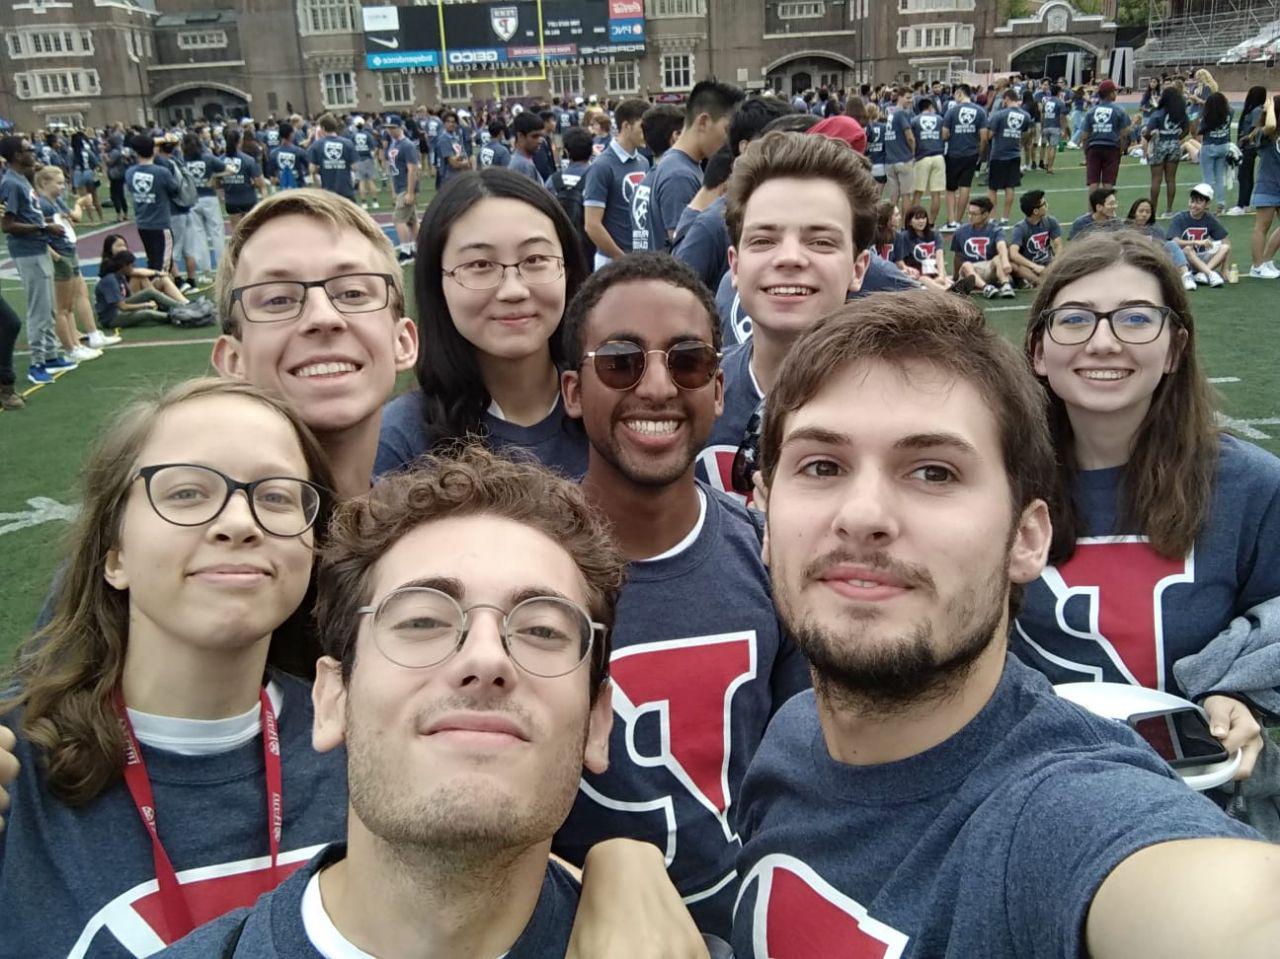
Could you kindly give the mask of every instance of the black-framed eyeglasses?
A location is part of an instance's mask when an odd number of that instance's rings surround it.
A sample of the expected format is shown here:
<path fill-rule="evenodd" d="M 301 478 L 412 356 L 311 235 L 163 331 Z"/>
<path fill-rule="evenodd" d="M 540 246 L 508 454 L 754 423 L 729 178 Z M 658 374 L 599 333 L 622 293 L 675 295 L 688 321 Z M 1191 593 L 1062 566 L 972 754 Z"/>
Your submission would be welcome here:
<path fill-rule="evenodd" d="M 272 476 L 246 482 L 236 480 L 214 468 L 195 464 L 175 463 L 141 467 L 135 479 L 143 478 L 149 503 L 157 515 L 167 522 L 180 527 L 193 527 L 208 524 L 221 514 L 235 492 L 243 490 L 253 519 L 262 530 L 272 536 L 287 538 L 300 536 L 313 526 L 318 518 L 323 497 L 323 488 L 309 481 L 294 477 Z"/>
<path fill-rule="evenodd" d="M 1159 337 L 1168 319 L 1178 322 L 1180 317 L 1169 307 L 1150 304 L 1132 304 L 1110 311 L 1100 312 L 1074 306 L 1057 307 L 1044 311 L 1039 318 L 1051 340 L 1060 345 L 1079 345 L 1087 342 L 1093 337 L 1100 322 L 1106 320 L 1115 339 L 1130 344 L 1150 343 Z"/>
<path fill-rule="evenodd" d="M 504 280 L 508 269 L 514 269 L 524 284 L 538 285 L 552 282 L 564 275 L 564 257 L 540 253 L 527 256 L 515 263 L 510 264 L 482 258 L 466 262 L 448 270 L 441 270 L 442 276 L 450 278 L 465 288 L 473 290 L 487 290 L 500 286 Z"/>
<path fill-rule="evenodd" d="M 470 616 L 477 609 L 492 609 L 499 617 L 499 632 L 505 652 L 518 668 L 534 676 L 553 678 L 573 673 L 590 655 L 598 634 L 604 635 L 606 628 L 575 603 L 561 597 L 539 596 L 525 599 L 507 611 L 491 604 L 474 604 L 464 608 L 448 593 L 429 587 L 402 587 L 391 592 L 375 606 L 357 607 L 358 615 L 372 615 L 373 641 L 383 656 L 404 668 L 426 668 L 442 664 L 458 652 L 465 643 L 471 627 Z"/>
<path fill-rule="evenodd" d="M 388 306 L 393 278 L 391 274 L 377 273 L 349 273 L 320 280 L 304 281 L 267 281 L 234 288 L 231 294 L 232 304 L 239 303 L 245 319 L 253 323 L 270 323 L 290 321 L 299 317 L 304 308 L 308 290 L 314 287 L 322 288 L 336 310 L 345 314 L 373 313 Z"/>
<path fill-rule="evenodd" d="M 744 496 L 752 494 L 754 488 L 754 475 L 759 469 L 759 454 L 762 431 L 765 402 L 762 400 L 749 419 L 742 438 L 733 460 L 730 473 L 730 482 L 734 491 Z"/>
<path fill-rule="evenodd" d="M 606 341 L 595 350 L 583 353 L 583 361 L 590 360 L 597 376 L 604 385 L 616 391 L 627 391 L 637 387 L 646 373 L 648 355 L 654 354 L 662 355 L 671 379 L 679 389 L 689 391 L 702 389 L 714 380 L 722 355 L 709 344 L 694 340 L 679 342 L 665 350 L 645 350 L 637 343 L 627 340 Z"/>

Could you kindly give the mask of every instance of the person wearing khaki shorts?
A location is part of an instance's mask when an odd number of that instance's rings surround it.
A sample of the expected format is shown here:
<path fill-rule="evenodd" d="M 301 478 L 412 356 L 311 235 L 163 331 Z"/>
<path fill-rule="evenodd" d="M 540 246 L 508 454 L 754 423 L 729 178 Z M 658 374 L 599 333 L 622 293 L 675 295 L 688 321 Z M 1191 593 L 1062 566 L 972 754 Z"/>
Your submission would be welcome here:
<path fill-rule="evenodd" d="M 404 224 L 414 231 L 417 227 L 417 221 L 415 199 L 410 194 L 402 193 L 395 196 L 395 205 L 393 213 L 393 222 L 397 224 Z"/>
<path fill-rule="evenodd" d="M 900 202 L 906 202 L 912 197 L 914 188 L 914 160 L 899 163 L 885 164 L 885 170 L 888 195 Z"/>

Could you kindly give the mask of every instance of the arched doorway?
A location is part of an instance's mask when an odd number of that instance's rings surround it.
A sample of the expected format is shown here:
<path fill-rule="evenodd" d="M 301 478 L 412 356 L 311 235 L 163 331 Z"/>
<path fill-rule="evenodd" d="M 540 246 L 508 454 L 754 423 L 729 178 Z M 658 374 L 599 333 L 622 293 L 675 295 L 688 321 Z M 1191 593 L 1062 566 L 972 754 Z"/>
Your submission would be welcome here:
<path fill-rule="evenodd" d="M 155 96 L 154 102 L 159 121 L 164 123 L 191 122 L 198 120 L 213 120 L 219 117 L 242 117 L 250 115 L 251 95 L 228 85 L 206 82 L 183 84 L 168 88 Z"/>
<path fill-rule="evenodd" d="M 1013 55 L 1010 60 L 1009 71 L 1024 73 L 1027 77 L 1038 78 L 1046 74 L 1046 62 L 1050 56 L 1065 54 L 1075 54 L 1080 57 L 1081 79 L 1091 78 L 1097 74 L 1097 54 L 1093 49 L 1081 43 L 1062 39 L 1040 41 L 1029 45 Z"/>
<path fill-rule="evenodd" d="M 809 50 L 785 55 L 765 66 L 766 83 L 776 91 L 794 96 L 809 90 L 816 90 L 824 87 L 831 91 L 850 88 L 856 83 L 857 71 L 856 64 L 845 56 L 827 51 Z"/>

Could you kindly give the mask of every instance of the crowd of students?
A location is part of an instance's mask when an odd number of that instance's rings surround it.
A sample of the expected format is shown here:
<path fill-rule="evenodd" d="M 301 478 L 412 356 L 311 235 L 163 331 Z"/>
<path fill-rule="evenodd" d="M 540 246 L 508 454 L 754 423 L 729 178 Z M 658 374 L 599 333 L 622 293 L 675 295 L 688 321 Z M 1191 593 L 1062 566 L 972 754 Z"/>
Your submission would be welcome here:
<path fill-rule="evenodd" d="M 362 205 L 329 189 L 282 189 L 243 212 L 218 262 L 216 376 L 140 399 L 114 422 L 84 463 L 82 505 L 44 625 L 22 646 L 0 689 L 0 780 L 9 794 L 0 844 L 0 956 L 330 957 L 411 955 L 627 957 L 1272 955 L 1280 915 L 1280 801 L 1280 751 L 1262 730 L 1280 713 L 1280 460 L 1219 430 L 1197 350 L 1194 309 L 1172 254 L 1210 268 L 1194 236 L 1153 236 L 1154 202 L 1114 227 L 1115 189 L 1098 186 L 1069 243 L 1039 190 L 1019 198 L 1024 218 L 1005 241 L 985 195 L 969 198 L 950 284 L 933 215 L 915 202 L 894 235 L 894 204 L 882 203 L 865 130 L 716 84 L 697 85 L 681 118 L 619 103 L 616 134 L 586 167 L 583 210 L 594 264 L 561 197 L 517 164 L 471 169 L 445 138 L 439 188 L 413 234 L 412 313 L 397 250 Z M 1135 731 L 1057 698 L 1049 683 L 1090 679 L 1170 691 L 1202 704 L 1213 734 L 1241 763 L 1229 787 L 1194 793 Z M 1016 278 L 1036 287 L 1022 351 L 1008 344 L 958 290 L 1010 288 Z M 651 248 L 640 250 L 609 209 L 646 185 Z M 667 137 L 655 171 L 627 166 Z M 520 123 L 516 149 L 537 154 L 536 129 Z"/>

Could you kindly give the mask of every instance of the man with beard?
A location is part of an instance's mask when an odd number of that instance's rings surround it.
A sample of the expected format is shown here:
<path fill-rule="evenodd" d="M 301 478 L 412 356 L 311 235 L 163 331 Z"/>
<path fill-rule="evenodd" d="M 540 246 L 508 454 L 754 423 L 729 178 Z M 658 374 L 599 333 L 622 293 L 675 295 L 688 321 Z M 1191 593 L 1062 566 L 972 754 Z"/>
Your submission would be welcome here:
<path fill-rule="evenodd" d="M 239 910 L 195 931 L 164 954 L 181 957 L 460 956 L 536 959 L 565 955 L 578 897 L 577 885 L 563 868 L 548 860 L 551 838 L 570 808 L 582 769 L 604 772 L 611 719 L 608 633 L 623 572 L 623 560 L 604 523 L 572 484 L 533 464 L 510 462 L 475 447 L 385 480 L 366 496 L 345 503 L 334 516 L 319 580 L 317 618 L 326 655 L 318 663 L 313 741 L 321 752 L 346 746 L 349 798 L 347 841 L 330 845 L 249 910 Z"/>
<path fill-rule="evenodd" d="M 635 253 L 604 266 L 585 282 L 565 313 L 563 394 L 568 415 L 581 419 L 591 447 L 583 491 L 607 515 L 630 563 L 616 613 L 612 670 L 617 715 L 608 773 L 587 773 L 572 813 L 556 837 L 555 851 L 580 864 L 594 844 L 618 836 L 648 841 L 665 853 L 668 873 L 709 943 L 726 951 L 736 884 L 738 797 L 743 777 L 773 714 L 786 699 L 809 685 L 807 666 L 779 628 L 760 551 L 760 530 L 745 506 L 694 478 L 694 462 L 723 406 L 719 319 L 709 292 L 692 270 L 665 254 Z"/>
<path fill-rule="evenodd" d="M 997 957 L 1272 956 L 1280 923 L 1280 858 L 1251 831 L 1187 788 L 1137 734 L 1056 697 L 1044 677 L 1007 655 L 1008 619 L 1022 586 L 1041 574 L 1052 534 L 1045 499 L 1053 485 L 1053 454 L 1040 390 L 1022 357 L 964 300 L 931 291 L 871 296 L 843 307 L 795 344 L 769 394 L 764 427 L 760 500 L 767 510 L 766 551 L 780 617 L 812 665 L 815 691 L 795 696 L 776 716 L 744 784 L 740 824 L 745 842 L 733 945 L 740 959 L 794 956 Z"/>

